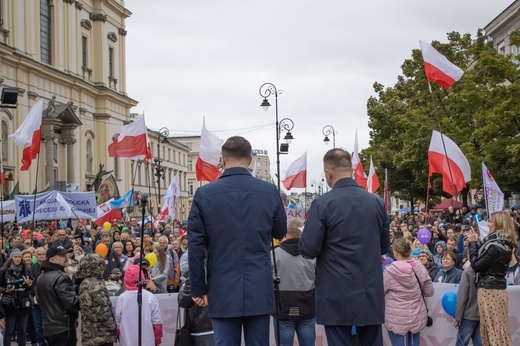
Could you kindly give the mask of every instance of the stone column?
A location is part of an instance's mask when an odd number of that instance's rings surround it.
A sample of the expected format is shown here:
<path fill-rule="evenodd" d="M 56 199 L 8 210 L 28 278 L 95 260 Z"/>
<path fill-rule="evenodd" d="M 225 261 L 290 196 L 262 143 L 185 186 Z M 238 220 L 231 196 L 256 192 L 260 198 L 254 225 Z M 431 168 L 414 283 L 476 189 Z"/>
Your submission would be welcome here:
<path fill-rule="evenodd" d="M 45 146 L 45 181 L 50 185 L 48 186 L 53 186 L 55 182 L 54 179 L 54 158 L 53 147 L 54 141 L 56 137 L 50 134 L 45 134 L 42 136 Z"/>
<path fill-rule="evenodd" d="M 74 170 L 75 166 L 74 155 L 74 144 L 76 143 L 76 139 L 70 138 L 65 139 L 65 141 L 67 148 L 67 183 L 72 184 L 72 183 L 76 183 L 75 179 Z"/>

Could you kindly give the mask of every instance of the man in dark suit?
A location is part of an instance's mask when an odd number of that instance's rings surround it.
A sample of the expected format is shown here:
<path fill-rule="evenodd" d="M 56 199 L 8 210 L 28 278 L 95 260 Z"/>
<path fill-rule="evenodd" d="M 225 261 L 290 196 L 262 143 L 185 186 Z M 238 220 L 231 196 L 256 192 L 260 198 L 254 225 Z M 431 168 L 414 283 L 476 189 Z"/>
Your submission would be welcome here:
<path fill-rule="evenodd" d="M 228 139 L 222 147 L 222 160 L 224 171 L 218 180 L 197 189 L 192 205 L 187 226 L 189 258 L 189 275 L 193 300 L 200 306 L 209 306 L 209 314 L 212 319 L 215 336 L 216 345 L 240 345 L 242 327 L 247 345 L 269 345 L 269 315 L 275 311 L 272 271 L 269 250 L 270 238 L 283 238 L 286 233 L 286 217 L 280 196 L 275 186 L 252 176 L 247 168 L 252 160 L 250 143 L 244 138 L 236 136 Z M 207 258 L 207 275 L 204 267 Z"/>
<path fill-rule="evenodd" d="M 355 326 L 362 345 L 382 345 L 382 329 L 381 325 L 384 321 L 384 310 L 385 304 L 383 278 L 381 268 L 381 256 L 389 251 L 389 219 L 382 200 L 378 197 L 363 190 L 352 178 L 352 164 L 350 154 L 342 149 L 332 149 L 324 155 L 324 166 L 326 181 L 333 190 L 313 200 L 300 242 L 300 253 L 305 258 L 317 258 L 316 283 L 316 319 L 318 324 L 324 325 L 329 345 L 352 345 L 352 326 Z"/>

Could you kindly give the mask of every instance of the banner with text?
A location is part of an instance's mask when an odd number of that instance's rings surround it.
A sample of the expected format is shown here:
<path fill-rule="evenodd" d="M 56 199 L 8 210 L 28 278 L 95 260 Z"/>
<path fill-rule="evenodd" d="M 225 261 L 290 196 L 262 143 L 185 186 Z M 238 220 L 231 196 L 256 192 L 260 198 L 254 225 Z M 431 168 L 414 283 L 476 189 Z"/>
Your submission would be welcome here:
<path fill-rule="evenodd" d="M 307 217 L 308 209 L 309 208 L 289 208 L 285 207 L 286 217 L 287 215 L 287 221 L 288 221 L 295 218 L 300 219 L 304 224 Z"/>
<path fill-rule="evenodd" d="M 19 195 L 15 196 L 16 217 L 19 223 L 28 222 L 33 220 L 43 220 L 76 218 L 97 219 L 97 214 L 96 197 L 94 192 L 67 192 L 51 191 L 38 194 L 34 195 Z"/>
<path fill-rule="evenodd" d="M 1 212 L 0 222 L 10 222 L 14 221 L 16 213 L 15 206 L 15 200 L 8 200 L 6 201 L 2 201 L 1 204 L 0 212 Z"/>

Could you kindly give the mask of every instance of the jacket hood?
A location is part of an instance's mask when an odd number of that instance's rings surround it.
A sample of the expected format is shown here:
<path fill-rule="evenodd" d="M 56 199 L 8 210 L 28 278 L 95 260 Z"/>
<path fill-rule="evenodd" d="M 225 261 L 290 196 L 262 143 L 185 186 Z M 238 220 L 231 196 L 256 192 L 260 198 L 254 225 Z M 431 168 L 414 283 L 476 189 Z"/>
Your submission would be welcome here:
<path fill-rule="evenodd" d="M 139 277 L 139 266 L 137 265 L 130 265 L 127 269 L 125 273 L 124 279 L 124 283 L 126 290 L 137 290 L 137 281 Z M 141 279 L 144 280 L 144 277 L 141 273 Z"/>
<path fill-rule="evenodd" d="M 105 267 L 105 261 L 100 255 L 96 254 L 90 254 L 83 257 L 80 262 L 79 267 L 79 271 L 81 275 L 85 278 L 93 277 L 96 278 L 102 278 Z"/>
<path fill-rule="evenodd" d="M 284 250 L 290 254 L 294 256 L 296 256 L 300 255 L 299 246 L 299 238 L 289 238 L 291 239 L 287 239 L 280 244 L 280 248 Z"/>
<path fill-rule="evenodd" d="M 414 268 L 418 265 L 423 265 L 415 260 L 406 260 L 402 261 L 395 261 L 388 265 L 385 270 L 386 270 L 391 274 L 394 279 L 399 281 L 405 288 L 412 289 L 416 288 L 416 284 L 417 280 L 414 273 Z"/>
<path fill-rule="evenodd" d="M 439 245 L 441 245 L 443 248 L 445 252 L 446 248 L 446 242 L 441 240 L 439 242 L 438 240 L 435 244 L 435 248 Z"/>

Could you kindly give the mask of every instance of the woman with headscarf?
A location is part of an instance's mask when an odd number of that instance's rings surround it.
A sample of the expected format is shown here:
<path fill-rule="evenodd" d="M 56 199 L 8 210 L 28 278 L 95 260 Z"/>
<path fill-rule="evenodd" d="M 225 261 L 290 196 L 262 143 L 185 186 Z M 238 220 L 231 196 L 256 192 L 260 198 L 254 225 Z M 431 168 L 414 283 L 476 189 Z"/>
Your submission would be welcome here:
<path fill-rule="evenodd" d="M 138 342 L 138 322 L 135 316 L 138 316 L 137 295 L 137 282 L 139 279 L 144 281 L 144 276 L 139 274 L 140 270 L 138 265 L 130 265 L 126 271 L 124 281 L 126 291 L 121 294 L 116 305 L 115 317 L 119 331 L 119 344 L 122 346 L 135 346 Z M 159 305 L 157 298 L 147 290 L 142 289 L 142 327 L 142 346 L 155 346 L 161 344 L 162 334 L 162 323 Z"/>
<path fill-rule="evenodd" d="M 439 270 L 439 268 L 433 261 L 433 255 L 430 251 L 426 249 L 422 249 L 417 257 L 420 262 L 424 265 L 427 270 L 431 280 L 434 280 Z"/>
<path fill-rule="evenodd" d="M 5 318 L 4 346 L 11 346 L 11 340 L 15 327 L 17 327 L 17 337 L 18 345 L 26 346 L 26 333 L 28 318 L 32 306 L 29 292 L 33 283 L 26 267 L 22 262 L 22 253 L 17 247 L 10 251 L 9 258 L 0 270 L 0 293 L 2 293 L 1 302 L 4 310 Z"/>
<path fill-rule="evenodd" d="M 508 213 L 501 211 L 493 212 L 488 220 L 489 234 L 477 244 L 478 236 L 472 229 L 468 237 L 471 266 L 478 275 L 477 286 L 477 298 L 481 324 L 481 337 L 483 345 L 512 345 L 512 340 L 509 325 L 508 300 L 506 275 L 513 250 L 512 244 L 516 244 L 516 236 L 513 222 Z"/>

